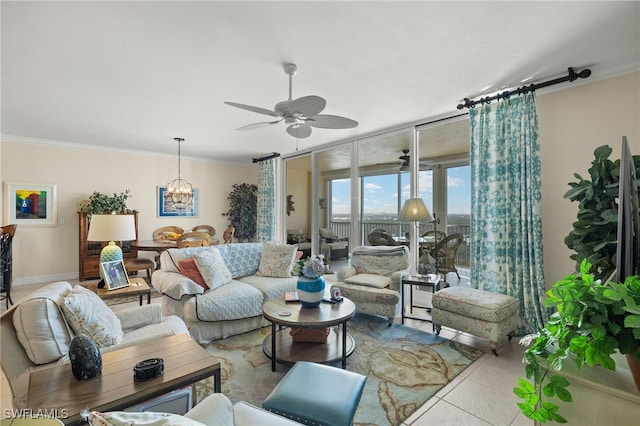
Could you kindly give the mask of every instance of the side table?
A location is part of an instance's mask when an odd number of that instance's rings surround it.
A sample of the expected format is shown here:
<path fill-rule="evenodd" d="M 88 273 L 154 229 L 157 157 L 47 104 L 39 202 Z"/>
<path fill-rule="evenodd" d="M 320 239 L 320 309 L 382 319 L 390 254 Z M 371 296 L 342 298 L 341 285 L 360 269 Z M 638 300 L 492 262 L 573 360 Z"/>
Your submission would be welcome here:
<path fill-rule="evenodd" d="M 413 286 L 425 287 L 430 288 L 432 293 L 434 293 L 440 289 L 440 276 L 437 274 L 429 274 L 427 275 L 411 275 L 403 277 L 402 282 L 402 292 L 401 305 L 402 305 L 401 322 L 403 325 L 405 319 L 412 319 L 432 322 L 429 319 L 409 316 L 406 315 L 405 310 L 406 310 L 405 303 L 405 286 L 410 285 L 410 298 L 409 302 L 410 306 L 410 313 L 413 314 L 413 308 L 416 307 L 427 309 L 427 311 L 430 311 L 431 307 L 417 306 L 413 304 Z"/>
<path fill-rule="evenodd" d="M 130 286 L 110 291 L 106 287 L 102 288 L 97 288 L 97 284 L 86 284 L 85 287 L 95 292 L 102 300 L 114 299 L 133 296 L 139 296 L 139 304 L 143 305 L 143 296 L 147 295 L 147 304 L 151 304 L 151 288 L 147 283 L 143 277 L 129 277 Z"/>

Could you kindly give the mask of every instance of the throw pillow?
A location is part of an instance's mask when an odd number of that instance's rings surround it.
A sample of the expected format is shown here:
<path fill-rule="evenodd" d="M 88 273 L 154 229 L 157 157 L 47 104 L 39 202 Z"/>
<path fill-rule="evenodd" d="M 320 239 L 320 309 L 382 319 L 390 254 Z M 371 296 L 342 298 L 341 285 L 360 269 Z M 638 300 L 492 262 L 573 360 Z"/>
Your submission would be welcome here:
<path fill-rule="evenodd" d="M 384 288 L 389 286 L 391 282 L 389 277 L 373 274 L 368 274 L 359 274 L 346 278 L 344 282 L 350 284 L 360 285 L 372 287 L 377 288 Z"/>
<path fill-rule="evenodd" d="M 91 337 L 99 347 L 105 348 L 122 342 L 124 335 L 119 318 L 115 314 L 104 302 L 99 296 L 92 291 L 79 285 L 75 285 L 71 293 L 65 297 L 62 306 L 62 310 L 73 331 L 77 334 L 85 334 Z"/>
<path fill-rule="evenodd" d="M 290 277 L 291 275 L 294 260 L 297 249 L 297 245 L 276 244 L 272 243 L 265 243 L 260 261 L 260 265 L 256 274 L 260 276 L 283 278 Z"/>
<path fill-rule="evenodd" d="M 228 283 L 232 280 L 232 274 L 226 266 L 222 257 L 217 249 L 199 252 L 194 255 L 194 260 L 196 265 L 206 284 L 210 289 L 214 289 Z"/>
<path fill-rule="evenodd" d="M 205 290 L 209 288 L 205 282 L 203 277 L 198 268 L 193 258 L 189 258 L 178 262 L 178 268 L 181 273 L 192 280 L 197 284 L 203 287 Z"/>
<path fill-rule="evenodd" d="M 93 426 L 129 426 L 133 425 L 142 426 L 167 426 L 182 425 L 199 426 L 203 424 L 194 420 L 175 414 L 154 412 L 129 412 L 117 411 L 104 413 L 93 411 L 89 417 L 89 424 Z"/>

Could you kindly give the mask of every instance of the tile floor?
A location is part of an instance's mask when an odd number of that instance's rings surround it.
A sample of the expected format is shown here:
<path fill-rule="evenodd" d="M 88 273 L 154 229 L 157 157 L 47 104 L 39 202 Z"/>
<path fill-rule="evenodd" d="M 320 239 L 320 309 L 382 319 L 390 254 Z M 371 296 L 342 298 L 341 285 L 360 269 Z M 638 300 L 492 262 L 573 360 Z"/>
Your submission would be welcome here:
<path fill-rule="evenodd" d="M 406 426 L 439 425 L 525 425 L 529 426 L 534 424 L 520 413 L 516 405 L 517 398 L 512 394 L 512 388 L 516 385 L 518 377 L 522 377 L 524 371 L 521 361 L 524 348 L 517 343 L 517 338 L 503 344 L 498 350 L 499 357 L 493 356 L 489 343 L 467 334 L 444 328 L 441 333 L 443 337 L 480 348 L 485 351 L 485 355 L 475 362 L 435 395 L 402 424 Z M 11 407 L 10 389 L 3 373 L 0 384 L 0 412 Z M 41 285 L 26 285 L 13 287 L 12 299 L 16 302 Z M 431 323 L 415 320 L 406 320 L 404 324 L 432 332 Z M 467 285 L 468 280 L 463 276 L 459 283 L 455 275 L 450 275 L 449 285 Z M 429 294 L 422 294 L 423 298 L 429 299 Z M 6 310 L 3 300 L 1 312 Z M 338 264 L 332 265 L 332 269 L 337 270 Z M 114 305 L 119 308 L 124 305 Z"/>

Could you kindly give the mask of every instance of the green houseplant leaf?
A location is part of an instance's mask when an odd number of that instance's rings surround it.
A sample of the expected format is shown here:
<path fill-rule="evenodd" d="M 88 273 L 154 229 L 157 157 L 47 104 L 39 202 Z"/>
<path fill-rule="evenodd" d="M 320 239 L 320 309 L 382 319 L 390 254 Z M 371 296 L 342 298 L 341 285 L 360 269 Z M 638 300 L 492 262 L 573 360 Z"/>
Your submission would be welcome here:
<path fill-rule="evenodd" d="M 592 367 L 598 365 L 603 368 L 615 371 L 616 365 L 611 355 L 618 351 L 623 354 L 637 353 L 640 342 L 640 315 L 634 312 L 640 312 L 640 276 L 628 276 L 623 283 L 603 283 L 591 273 L 592 265 L 584 258 L 577 273 L 566 277 L 557 282 L 548 290 L 545 305 L 556 309 L 544 327 L 537 334 L 524 337 L 520 343 L 530 344 L 524 354 L 526 376 L 532 383 L 520 378 L 513 394 L 525 401 L 518 404 L 523 414 L 529 418 L 541 422 L 553 421 L 560 422 L 567 421 L 558 413 L 559 407 L 555 401 L 572 402 L 573 398 L 569 390 L 569 380 L 553 372 L 560 370 L 565 362 L 574 362 L 579 369 L 585 365 Z"/>

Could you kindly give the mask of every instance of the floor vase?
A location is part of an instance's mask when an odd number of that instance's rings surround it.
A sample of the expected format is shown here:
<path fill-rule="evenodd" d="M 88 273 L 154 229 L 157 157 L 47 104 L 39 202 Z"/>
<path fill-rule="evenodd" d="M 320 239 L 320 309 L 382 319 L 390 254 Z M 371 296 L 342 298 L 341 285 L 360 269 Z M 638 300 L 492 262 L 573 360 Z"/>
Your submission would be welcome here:
<path fill-rule="evenodd" d="M 319 306 L 323 299 L 325 288 L 325 279 L 321 276 L 313 279 L 302 276 L 298 277 L 297 288 L 298 297 L 302 306 L 305 308 L 315 308 Z"/>

